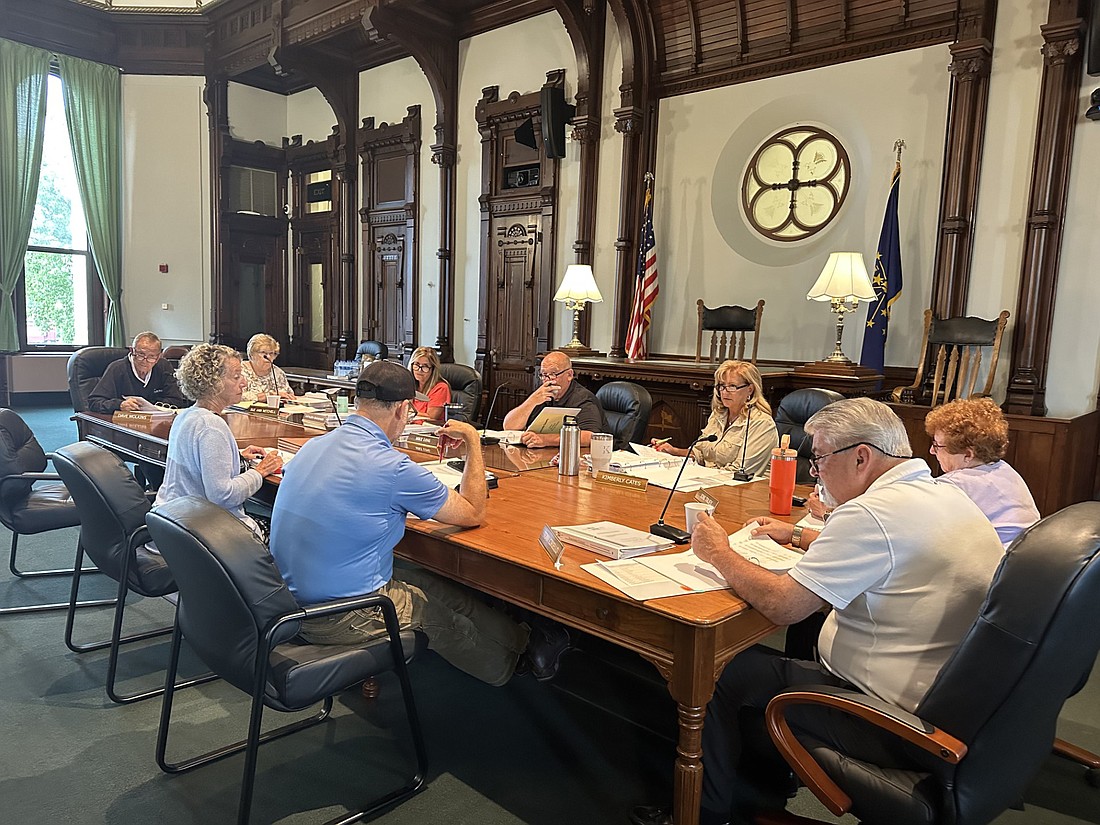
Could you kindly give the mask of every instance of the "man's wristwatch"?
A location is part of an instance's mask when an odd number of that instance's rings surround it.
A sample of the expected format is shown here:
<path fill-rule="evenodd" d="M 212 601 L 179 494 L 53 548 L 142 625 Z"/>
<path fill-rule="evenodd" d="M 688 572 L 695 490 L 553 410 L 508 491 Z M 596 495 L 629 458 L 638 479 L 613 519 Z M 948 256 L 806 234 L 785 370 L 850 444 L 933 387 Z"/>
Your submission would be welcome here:
<path fill-rule="evenodd" d="M 797 525 L 793 527 L 791 539 L 790 543 L 793 548 L 801 549 L 801 542 L 803 531 L 803 527 Z"/>

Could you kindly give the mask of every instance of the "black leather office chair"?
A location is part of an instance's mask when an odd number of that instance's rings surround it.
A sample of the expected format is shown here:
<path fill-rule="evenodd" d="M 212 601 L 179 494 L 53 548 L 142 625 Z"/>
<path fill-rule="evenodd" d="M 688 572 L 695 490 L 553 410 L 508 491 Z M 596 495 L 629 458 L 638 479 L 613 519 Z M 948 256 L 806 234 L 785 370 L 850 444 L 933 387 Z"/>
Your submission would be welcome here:
<path fill-rule="evenodd" d="M 381 342 L 372 340 L 363 340 L 359 345 L 356 352 L 356 359 L 360 358 L 364 355 L 369 355 L 375 360 L 387 360 L 389 357 L 389 351 L 387 345 Z"/>
<path fill-rule="evenodd" d="M 70 396 L 75 413 L 88 410 L 88 397 L 95 388 L 109 364 L 126 356 L 130 350 L 122 347 L 89 346 L 74 352 L 67 362 L 67 373 Z"/>
<path fill-rule="evenodd" d="M 0 522 L 12 532 L 9 561 L 9 568 L 14 576 L 25 579 L 74 575 L 74 568 L 22 571 L 16 565 L 19 535 L 32 535 L 80 525 L 80 520 L 75 503 L 57 474 L 46 472 L 47 457 L 32 432 L 21 417 L 11 410 L 0 408 Z M 69 602 L 59 602 L 0 607 L 0 615 L 69 608 Z M 76 607 L 110 605 L 113 599 L 77 602 Z M 84 572 L 97 572 L 93 567 Z"/>
<path fill-rule="evenodd" d="M 630 382 L 616 381 L 602 385 L 596 392 L 597 400 L 603 410 L 609 427 L 614 437 L 614 449 L 625 449 L 630 442 L 642 443 L 647 429 L 652 406 L 652 397 L 644 387 Z"/>
<path fill-rule="evenodd" d="M 185 497 L 169 502 L 147 515 L 149 529 L 176 576 L 181 591 L 157 744 L 157 762 L 166 773 L 182 772 L 246 749 L 238 822 L 245 825 L 249 820 L 259 744 L 319 722 L 328 717 L 333 695 L 375 675 L 392 670 L 398 676 L 417 757 L 416 772 L 406 784 L 341 822 L 352 822 L 413 795 L 422 788 L 426 771 L 426 754 L 405 662 L 427 641 L 420 633 L 399 630 L 394 604 L 384 595 L 368 595 L 302 608 L 296 603 L 266 547 L 238 520 L 210 502 L 194 497 Z M 167 763 L 166 752 L 181 635 L 185 637 L 205 663 L 234 686 L 253 697 L 247 740 L 177 763 Z M 290 643 L 303 619 L 374 607 L 381 609 L 388 635 L 360 645 L 314 645 Z M 280 711 L 301 711 L 321 701 L 322 709 L 312 717 L 261 735 L 260 727 L 264 706 Z"/>
<path fill-rule="evenodd" d="M 464 420 L 471 423 L 476 421 L 481 405 L 482 382 L 480 374 L 473 368 L 462 364 L 452 363 L 442 363 L 439 370 L 440 375 L 450 384 L 452 403 L 462 405 L 463 409 Z"/>
<path fill-rule="evenodd" d="M 57 449 L 53 459 L 56 468 L 72 495 L 81 519 L 81 547 L 78 552 L 66 626 L 65 642 L 72 651 L 80 653 L 106 648 L 110 648 L 106 688 L 107 694 L 112 701 L 124 704 L 159 695 L 163 687 L 122 695 L 115 688 L 119 648 L 123 644 L 171 633 L 171 626 L 123 636 L 122 632 L 126 598 L 129 592 L 148 597 L 160 597 L 175 593 L 177 589 L 172 573 L 163 557 L 144 548 L 150 538 L 144 519 L 151 506 L 144 490 L 120 459 L 110 452 L 89 442 L 80 442 Z M 75 601 L 80 579 L 79 570 L 85 551 L 101 571 L 119 584 L 110 639 L 80 644 L 73 643 Z M 187 682 L 179 687 L 200 683 L 214 677 L 206 676 Z"/>
<path fill-rule="evenodd" d="M 791 446 L 798 451 L 796 475 L 796 482 L 800 484 L 813 484 L 815 480 L 810 474 L 809 460 L 812 454 L 812 440 L 805 432 L 804 425 L 809 418 L 827 404 L 843 399 L 843 395 L 830 390 L 818 388 L 796 389 L 782 398 L 775 413 L 775 422 L 779 435 L 789 434 Z"/>
<path fill-rule="evenodd" d="M 789 691 L 772 700 L 766 714 L 771 737 L 802 780 L 836 816 L 849 811 L 862 822 L 886 825 L 984 825 L 1017 801 L 1052 749 L 1058 716 L 1065 700 L 1084 684 L 1100 650 L 1100 502 L 1086 502 L 1069 507 L 1029 527 L 1008 549 L 980 614 L 913 714 L 850 690 L 814 687 Z M 833 736 L 838 730 L 852 732 L 860 744 L 879 739 L 892 743 L 892 765 L 879 765 L 836 749 L 822 732 L 827 728 Z"/>

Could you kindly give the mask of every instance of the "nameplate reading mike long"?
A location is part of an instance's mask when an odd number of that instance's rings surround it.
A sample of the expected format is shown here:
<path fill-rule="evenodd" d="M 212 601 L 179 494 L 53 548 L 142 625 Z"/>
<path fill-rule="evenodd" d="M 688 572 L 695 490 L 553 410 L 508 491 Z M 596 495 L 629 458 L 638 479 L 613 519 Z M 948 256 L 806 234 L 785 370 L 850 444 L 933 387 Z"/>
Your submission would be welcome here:
<path fill-rule="evenodd" d="M 407 448 L 423 452 L 436 452 L 439 448 L 439 442 L 437 436 L 425 434 L 410 434 L 406 440 L 406 444 Z"/>
<path fill-rule="evenodd" d="M 647 478 L 608 471 L 599 471 L 595 474 L 594 481 L 596 483 L 642 491 L 646 490 L 649 482 Z"/>

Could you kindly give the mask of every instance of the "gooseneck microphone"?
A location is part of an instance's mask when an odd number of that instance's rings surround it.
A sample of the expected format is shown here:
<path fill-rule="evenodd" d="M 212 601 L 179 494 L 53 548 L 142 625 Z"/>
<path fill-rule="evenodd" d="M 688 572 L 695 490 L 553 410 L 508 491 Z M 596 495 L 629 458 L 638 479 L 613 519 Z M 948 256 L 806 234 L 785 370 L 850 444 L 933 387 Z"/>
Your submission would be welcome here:
<path fill-rule="evenodd" d="M 484 421 L 484 425 L 480 437 L 480 441 L 482 445 L 491 445 L 499 443 L 499 439 L 495 437 L 490 437 L 486 435 L 486 431 L 491 420 L 491 416 L 497 399 L 502 389 L 511 385 L 507 382 L 502 382 L 496 388 L 492 397 L 490 405 Z"/>
<path fill-rule="evenodd" d="M 678 528 L 664 523 L 663 519 L 686 465 L 691 456 L 691 451 L 695 444 L 702 442 L 714 442 L 718 440 L 718 435 L 712 434 L 708 436 L 701 436 L 690 444 L 660 516 L 657 522 L 650 526 L 649 532 L 653 534 L 669 540 L 676 544 L 687 544 L 690 540 L 690 534 Z"/>
<path fill-rule="evenodd" d="M 747 482 L 752 480 L 754 474 L 746 472 L 747 450 L 747 446 L 749 434 L 749 427 L 751 420 L 752 403 L 747 406 L 746 413 L 746 418 L 745 431 L 743 437 L 743 441 L 742 460 L 739 469 L 733 473 L 733 480 L 740 482 Z"/>
<path fill-rule="evenodd" d="M 340 387 L 334 387 L 321 391 L 328 396 L 339 425 L 343 423 L 339 413 L 338 407 L 335 401 L 335 397 L 340 391 Z"/>

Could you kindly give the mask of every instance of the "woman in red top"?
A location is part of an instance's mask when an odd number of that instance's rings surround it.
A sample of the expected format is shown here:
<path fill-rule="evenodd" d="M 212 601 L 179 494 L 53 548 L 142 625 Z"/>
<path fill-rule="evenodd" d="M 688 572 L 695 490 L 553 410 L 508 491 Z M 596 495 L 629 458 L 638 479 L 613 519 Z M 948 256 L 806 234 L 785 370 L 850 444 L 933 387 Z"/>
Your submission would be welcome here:
<path fill-rule="evenodd" d="M 417 390 L 429 398 L 426 402 L 412 400 L 417 416 L 441 422 L 444 416 L 444 406 L 451 402 L 451 391 L 448 383 L 439 374 L 440 361 L 438 355 L 432 347 L 419 347 L 413 352 L 409 362 L 409 368 L 417 383 Z"/>

